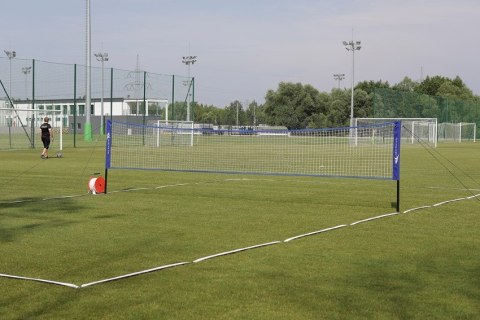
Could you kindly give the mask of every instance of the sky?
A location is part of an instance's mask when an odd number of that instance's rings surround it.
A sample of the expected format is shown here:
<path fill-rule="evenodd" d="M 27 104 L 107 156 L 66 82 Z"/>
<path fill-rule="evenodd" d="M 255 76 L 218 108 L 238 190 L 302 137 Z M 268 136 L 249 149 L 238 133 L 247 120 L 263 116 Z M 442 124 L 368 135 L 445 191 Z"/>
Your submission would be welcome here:
<path fill-rule="evenodd" d="M 339 84 L 334 78 L 333 74 L 346 74 L 340 84 L 341 88 L 351 88 L 352 76 L 352 52 L 346 50 L 343 41 L 361 41 L 361 50 L 355 52 L 355 82 L 374 80 L 388 81 L 392 85 L 399 82 L 406 76 L 414 80 L 437 75 L 453 78 L 459 76 L 476 95 L 480 95 L 480 40 L 480 0 L 236 0 L 90 0 L 92 52 L 108 52 L 110 58 L 105 67 L 134 70 L 139 56 L 140 68 L 149 72 L 187 76 L 188 68 L 182 61 L 182 56 L 197 55 L 197 62 L 190 67 L 190 75 L 195 77 L 195 100 L 199 103 L 224 107 L 234 101 L 263 103 L 268 90 L 276 90 L 280 81 L 309 84 L 323 92 L 329 92 Z M 18 58 L 34 59 L 62 63 L 85 64 L 86 32 L 86 0 L 17 0 L 2 2 L 2 18 L 0 22 L 0 42 L 3 50 L 16 50 Z M 92 66 L 100 64 L 92 57 Z"/>

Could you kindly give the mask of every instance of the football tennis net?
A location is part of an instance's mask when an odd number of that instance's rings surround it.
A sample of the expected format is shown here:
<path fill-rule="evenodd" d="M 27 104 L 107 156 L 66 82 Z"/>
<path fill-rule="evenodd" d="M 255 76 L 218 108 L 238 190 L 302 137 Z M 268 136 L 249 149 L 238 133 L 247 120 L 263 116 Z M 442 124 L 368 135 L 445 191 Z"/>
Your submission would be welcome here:
<path fill-rule="evenodd" d="M 219 130 L 195 128 L 191 126 L 171 126 L 159 124 L 145 125 L 118 122 L 109 120 L 107 124 L 106 169 L 130 169 L 199 172 L 261 174 L 270 175 L 293 175 L 361 178 L 391 180 L 399 180 L 399 166 L 401 126 L 399 121 L 348 128 L 311 129 L 301 130 Z"/>

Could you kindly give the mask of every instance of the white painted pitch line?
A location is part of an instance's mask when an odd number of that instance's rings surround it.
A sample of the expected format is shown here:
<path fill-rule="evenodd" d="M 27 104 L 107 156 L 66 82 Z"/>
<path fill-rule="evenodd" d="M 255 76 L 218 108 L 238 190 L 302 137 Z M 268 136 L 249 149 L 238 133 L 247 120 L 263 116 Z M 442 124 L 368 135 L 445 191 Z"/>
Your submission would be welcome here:
<path fill-rule="evenodd" d="M 140 188 L 136 188 L 121 190 L 123 192 L 129 192 L 133 191 L 148 190 L 152 188 L 141 187 Z"/>
<path fill-rule="evenodd" d="M 337 229 L 348 226 L 344 224 L 343 224 L 341 225 L 340 225 L 324 229 L 308 233 L 292 237 L 285 240 L 282 242 L 289 242 L 296 239 L 313 235 L 329 231 Z"/>
<path fill-rule="evenodd" d="M 465 200 L 467 199 L 465 198 L 459 198 L 455 199 L 449 200 L 434 204 L 433 207 L 435 207 L 445 204 L 458 201 Z"/>
<path fill-rule="evenodd" d="M 469 200 L 475 198 L 480 197 L 480 194 L 478 194 L 465 198 Z"/>
<path fill-rule="evenodd" d="M 193 261 L 193 263 L 197 263 L 205 260 L 217 257 L 231 254 L 239 252 L 257 248 L 271 245 L 280 243 L 282 241 L 274 241 L 272 242 L 267 243 L 251 246 L 247 247 L 229 251 L 224 252 L 208 256 L 199 258 Z"/>
<path fill-rule="evenodd" d="M 70 198 L 79 197 L 85 196 L 87 194 L 83 194 L 81 195 L 69 195 L 54 197 L 47 198 L 43 198 L 42 201 L 54 200 Z"/>
<path fill-rule="evenodd" d="M 358 221 L 351 223 L 350 226 L 352 226 L 360 223 L 367 222 L 373 220 L 382 218 L 390 216 L 397 215 L 399 214 L 399 212 L 395 212 L 393 213 L 385 214 L 373 217 Z"/>
<path fill-rule="evenodd" d="M 143 274 L 161 270 L 178 266 L 187 264 L 190 262 L 179 262 L 181 263 L 176 263 L 168 265 L 161 266 L 149 269 L 136 272 L 111 278 L 105 279 L 100 280 L 84 284 L 83 284 L 79 287 L 82 288 L 98 284 L 117 280 L 121 279 L 135 276 Z"/>
<path fill-rule="evenodd" d="M 403 213 L 406 213 L 422 209 L 431 208 L 431 206 L 427 206 L 429 205 L 425 206 L 424 206 L 413 208 L 403 211 Z"/>
<path fill-rule="evenodd" d="M 76 289 L 80 287 L 74 284 L 61 282 L 51 280 L 36 278 L 27 277 L 19 276 L 4 274 L 0 274 L 1 277 L 11 278 L 15 279 L 28 280 L 33 281 L 46 283 L 53 284 L 57 285 L 64 286 Z"/>
<path fill-rule="evenodd" d="M 181 184 L 177 184 L 167 185 L 155 187 L 155 189 L 161 189 L 170 187 L 183 186 L 189 185 L 191 183 L 179 183 Z"/>

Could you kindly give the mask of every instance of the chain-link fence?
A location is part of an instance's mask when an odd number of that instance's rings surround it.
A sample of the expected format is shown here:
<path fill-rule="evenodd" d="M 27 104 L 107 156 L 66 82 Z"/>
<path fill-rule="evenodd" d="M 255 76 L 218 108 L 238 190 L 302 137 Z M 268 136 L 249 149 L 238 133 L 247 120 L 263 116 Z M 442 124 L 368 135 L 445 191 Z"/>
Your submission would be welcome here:
<path fill-rule="evenodd" d="M 477 127 L 480 127 L 480 100 L 465 100 L 428 95 L 411 92 L 380 88 L 374 90 L 374 98 L 373 105 L 375 118 L 437 118 L 438 123 L 476 123 Z M 477 139 L 480 134 L 477 129 Z"/>
<path fill-rule="evenodd" d="M 102 134 L 102 120 L 109 117 L 126 117 L 136 121 L 147 122 L 150 117 L 157 119 L 186 120 L 194 121 L 194 79 L 182 76 L 159 74 L 138 70 L 124 70 L 91 66 L 91 99 L 90 118 L 93 134 Z M 0 57 L 0 79 L 3 85 L 0 89 L 0 108 L 9 108 L 13 104 L 16 109 L 40 109 L 61 111 L 64 130 L 66 134 L 82 136 L 86 117 L 86 87 L 87 69 L 84 65 L 56 63 L 27 59 Z M 0 119 L 0 135 L 8 125 L 20 123 L 29 123 L 26 119 L 32 115 L 24 114 L 25 119 L 16 122 L 9 119 Z"/>

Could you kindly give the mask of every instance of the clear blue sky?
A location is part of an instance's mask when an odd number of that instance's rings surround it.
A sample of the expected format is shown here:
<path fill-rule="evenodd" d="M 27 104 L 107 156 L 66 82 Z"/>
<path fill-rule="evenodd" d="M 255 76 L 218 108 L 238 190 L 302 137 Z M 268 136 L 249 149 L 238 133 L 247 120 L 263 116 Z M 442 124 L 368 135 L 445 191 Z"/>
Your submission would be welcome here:
<path fill-rule="evenodd" d="M 351 88 L 352 55 L 344 49 L 342 41 L 353 39 L 362 41 L 362 48 L 355 56 L 355 81 L 380 80 L 397 83 L 407 76 L 415 80 L 427 75 L 460 76 L 476 95 L 480 94 L 480 40 L 480 0 L 316 0 L 91 0 L 92 52 L 107 51 L 111 57 L 106 66 L 133 71 L 139 54 L 141 69 L 155 73 L 187 75 L 187 68 L 181 61 L 183 55 L 198 55 L 198 62 L 192 66 L 191 73 L 196 79 L 196 98 L 198 102 L 222 107 L 235 100 L 263 102 L 267 90 L 276 89 L 280 81 L 299 82 L 312 85 L 321 91 L 329 91 L 337 85 L 333 78 L 334 73 L 346 73 L 346 78 L 340 86 Z M 33 58 L 46 61 L 85 64 L 85 0 L 17 0 L 2 2 L 2 18 L 0 22 L 1 50 L 15 50 L 19 58 Z M 93 58 L 92 65 L 99 63 Z"/>

